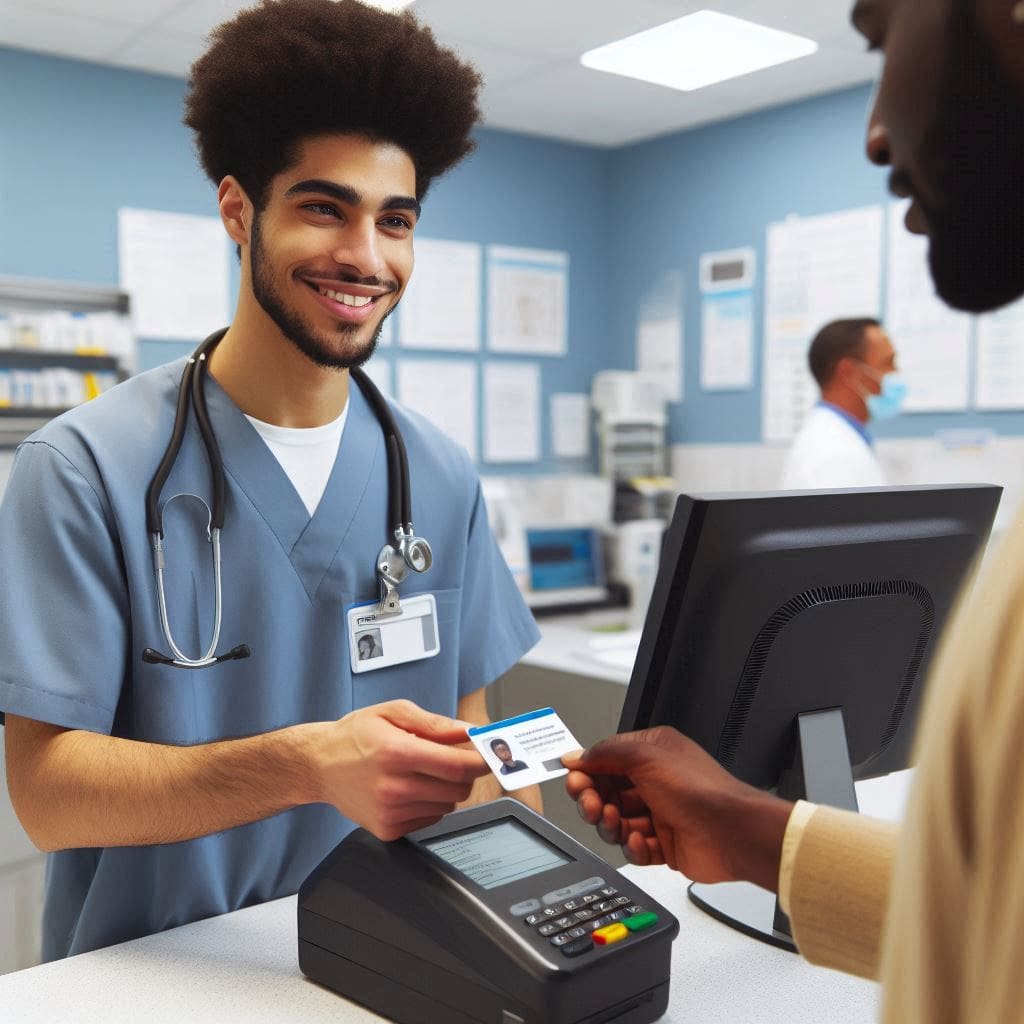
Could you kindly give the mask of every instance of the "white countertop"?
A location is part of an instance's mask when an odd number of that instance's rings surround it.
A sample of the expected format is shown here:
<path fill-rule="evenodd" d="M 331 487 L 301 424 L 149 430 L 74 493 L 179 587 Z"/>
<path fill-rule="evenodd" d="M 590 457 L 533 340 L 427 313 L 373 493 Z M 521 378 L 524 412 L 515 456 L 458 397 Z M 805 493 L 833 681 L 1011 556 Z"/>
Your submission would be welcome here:
<path fill-rule="evenodd" d="M 572 621 L 558 619 L 540 621 L 541 639 L 521 660 L 521 664 L 597 679 L 628 686 L 633 663 L 640 638 L 639 631 L 602 632 L 587 628 Z"/>
<path fill-rule="evenodd" d="M 289 1022 L 296 1024 L 360 1024 L 383 1019 L 303 977 L 296 958 L 296 897 L 290 897 L 111 947 L 0 977 L 0 1017 L 8 1024 L 151 1024 Z M 626 869 L 627 873 L 679 917 L 682 931 L 674 944 L 670 1008 L 662 1020 L 671 1024 L 739 1024 L 743 1022 L 805 1024 L 867 1024 L 875 1019 L 876 988 L 873 984 L 813 967 L 796 956 L 747 938 L 702 914 L 686 900 L 684 879 L 666 868 Z"/>
<path fill-rule="evenodd" d="M 303 977 L 298 969 L 296 949 L 296 899 L 290 897 L 93 952 L 0 977 L 0 1018 L 7 1024 L 155 1024 L 285 1022 L 297 1024 L 361 1024 L 382 1019 Z M 872 983 L 811 966 L 797 956 L 748 938 L 703 914 L 685 898 L 685 879 L 666 868 L 627 868 L 623 871 L 678 917 L 682 928 L 674 944 L 670 1006 L 662 1020 L 669 1024 L 829 1024 L 868 1024 L 876 1019 L 877 987 Z M 900 814 L 910 773 L 857 786 L 863 809 L 890 818 Z"/>

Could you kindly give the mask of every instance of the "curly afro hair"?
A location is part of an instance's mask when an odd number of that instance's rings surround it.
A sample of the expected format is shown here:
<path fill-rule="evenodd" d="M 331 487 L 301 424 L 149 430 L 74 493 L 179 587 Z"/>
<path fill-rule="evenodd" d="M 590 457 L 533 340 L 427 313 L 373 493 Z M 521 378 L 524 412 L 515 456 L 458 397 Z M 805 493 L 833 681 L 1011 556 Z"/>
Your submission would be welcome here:
<path fill-rule="evenodd" d="M 455 165 L 475 147 L 469 133 L 480 118 L 476 97 L 483 80 L 474 68 L 437 43 L 430 29 L 420 25 L 411 13 L 387 14 L 355 0 L 263 0 L 212 31 L 210 49 L 192 65 L 184 123 L 194 131 L 201 165 L 216 186 L 227 174 L 235 175 L 257 208 L 263 208 L 271 179 L 296 161 L 298 147 L 306 138 L 329 134 L 357 134 L 397 145 L 411 157 L 417 174 L 417 198 L 422 199 L 433 179 Z"/>

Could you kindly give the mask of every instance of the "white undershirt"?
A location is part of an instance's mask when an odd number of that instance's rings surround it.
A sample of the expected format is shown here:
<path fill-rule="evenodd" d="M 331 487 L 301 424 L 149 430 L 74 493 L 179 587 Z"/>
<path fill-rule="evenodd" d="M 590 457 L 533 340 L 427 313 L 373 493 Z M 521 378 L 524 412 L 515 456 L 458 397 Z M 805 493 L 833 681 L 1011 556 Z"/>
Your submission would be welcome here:
<path fill-rule="evenodd" d="M 261 436 L 282 467 L 312 517 L 321 500 L 336 459 L 348 412 L 348 401 L 336 421 L 321 426 L 309 428 L 288 428 L 264 422 L 247 415 L 247 419 Z"/>

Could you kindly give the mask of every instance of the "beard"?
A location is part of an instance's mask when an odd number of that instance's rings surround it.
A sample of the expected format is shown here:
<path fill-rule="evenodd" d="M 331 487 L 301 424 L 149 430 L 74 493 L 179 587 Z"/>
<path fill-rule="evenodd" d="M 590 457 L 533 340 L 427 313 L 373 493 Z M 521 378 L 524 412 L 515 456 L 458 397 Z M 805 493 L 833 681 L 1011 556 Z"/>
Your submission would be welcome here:
<path fill-rule="evenodd" d="M 943 64 L 946 70 L 937 100 L 933 127 L 926 137 L 923 162 L 932 168 L 936 200 L 931 206 L 918 200 L 929 223 L 929 266 L 938 293 L 945 302 L 958 309 L 977 313 L 993 310 L 1024 295 L 1024 199 L 1021 194 L 1024 177 L 1024 105 L 1000 67 L 995 52 L 979 26 L 971 4 L 959 0 L 951 17 Z"/>
<path fill-rule="evenodd" d="M 271 266 L 262 243 L 259 214 L 254 214 L 250 255 L 253 296 L 261 307 L 287 339 L 317 366 L 330 369 L 350 369 L 361 366 L 369 360 L 376 350 L 385 321 L 397 306 L 393 305 L 381 319 L 369 339 L 360 343 L 357 339 L 358 332 L 366 329 L 367 325 L 338 322 L 333 333 L 318 331 L 300 315 L 286 305 L 273 282 Z M 353 276 L 348 283 L 366 283 Z"/>

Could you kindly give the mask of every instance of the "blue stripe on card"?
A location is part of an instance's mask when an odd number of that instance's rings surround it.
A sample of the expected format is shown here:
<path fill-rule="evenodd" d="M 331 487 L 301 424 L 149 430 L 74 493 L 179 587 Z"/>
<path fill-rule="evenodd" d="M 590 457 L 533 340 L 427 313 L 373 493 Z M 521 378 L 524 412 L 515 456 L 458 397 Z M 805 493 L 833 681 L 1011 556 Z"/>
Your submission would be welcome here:
<path fill-rule="evenodd" d="M 485 725 L 472 727 L 467 730 L 469 736 L 474 736 L 501 729 L 543 717 L 555 714 L 554 709 L 549 707 L 528 713 Z"/>

